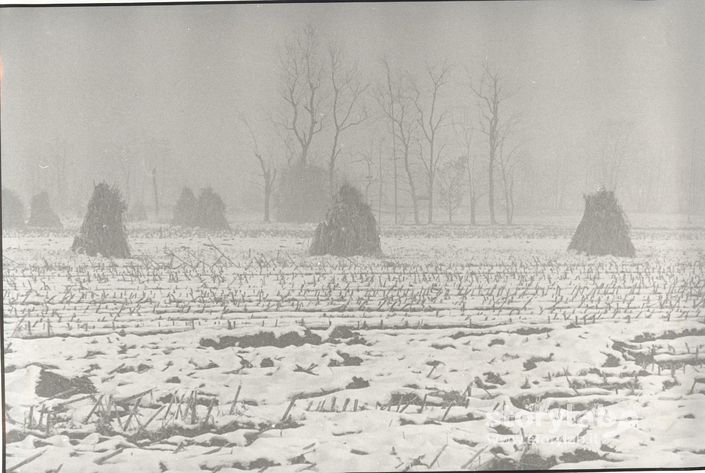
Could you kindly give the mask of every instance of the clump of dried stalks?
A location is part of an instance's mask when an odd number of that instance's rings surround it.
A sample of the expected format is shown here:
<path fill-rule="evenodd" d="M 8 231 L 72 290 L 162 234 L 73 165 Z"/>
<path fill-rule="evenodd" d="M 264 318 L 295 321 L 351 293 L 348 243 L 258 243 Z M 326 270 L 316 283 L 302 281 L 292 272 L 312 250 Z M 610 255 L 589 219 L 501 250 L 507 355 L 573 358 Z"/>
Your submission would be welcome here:
<path fill-rule="evenodd" d="M 24 227 L 24 206 L 22 202 L 15 192 L 5 188 L 2 188 L 2 193 L 1 197 L 2 203 L 2 228 L 7 229 L 20 228 Z"/>
<path fill-rule="evenodd" d="M 187 187 L 184 187 L 176 203 L 174 210 L 174 214 L 172 222 L 174 225 L 187 226 L 193 226 L 196 219 L 196 212 L 197 200 L 191 188 Z"/>
<path fill-rule="evenodd" d="M 75 237 L 71 248 L 74 252 L 95 256 L 99 254 L 105 257 L 127 258 L 131 256 L 127 240 L 126 231 L 123 221 L 123 215 L 126 210 L 126 205 L 118 188 L 102 182 L 95 186 L 78 236 Z"/>
<path fill-rule="evenodd" d="M 202 189 L 197 200 L 191 188 L 184 187 L 178 200 L 175 206 L 174 215 L 172 222 L 173 224 L 187 227 L 199 227 L 211 230 L 228 230 L 230 228 L 225 215 L 225 205 L 221 197 L 210 187 Z"/>
<path fill-rule="evenodd" d="M 324 221 L 317 226 L 310 249 L 310 255 L 321 255 L 328 254 L 338 256 L 369 255 L 376 255 L 381 253 L 380 239 L 375 218 L 370 207 L 365 201 L 361 193 L 354 187 L 348 184 L 344 184 L 336 195 L 332 206 L 329 210 Z"/>
<path fill-rule="evenodd" d="M 41 192 L 33 197 L 30 204 L 30 217 L 26 225 L 30 227 L 55 228 L 62 228 L 61 222 L 57 214 L 53 210 L 50 204 L 49 197 L 47 192 Z"/>
<path fill-rule="evenodd" d="M 635 249 L 630 238 L 630 227 L 625 215 L 613 192 L 602 189 L 595 193 L 585 196 L 585 209 L 583 217 L 577 228 L 568 249 L 589 255 L 611 255 L 623 257 L 635 257 Z"/>

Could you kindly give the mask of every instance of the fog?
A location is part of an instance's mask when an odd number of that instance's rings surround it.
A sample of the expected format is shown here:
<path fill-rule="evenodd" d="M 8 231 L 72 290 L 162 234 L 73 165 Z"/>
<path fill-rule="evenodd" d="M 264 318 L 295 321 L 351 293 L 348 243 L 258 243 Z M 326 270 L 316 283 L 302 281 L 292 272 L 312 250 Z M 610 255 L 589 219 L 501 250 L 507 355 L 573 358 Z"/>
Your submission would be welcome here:
<path fill-rule="evenodd" d="M 183 186 L 211 186 L 222 195 L 231 213 L 258 217 L 262 204 L 262 179 L 251 136 L 255 135 L 260 153 L 276 170 L 287 166 L 286 130 L 276 124 L 288 107 L 282 97 L 281 54 L 309 26 L 314 27 L 324 64 L 330 43 L 340 47 L 346 65 L 358 64 L 358 79 L 366 88 L 359 104 L 368 119 L 341 134 L 336 179 L 348 179 L 365 190 L 370 201 L 388 217 L 392 211 L 391 131 L 375 94 L 386 78 L 382 60 L 386 57 L 393 73 L 413 78 L 427 97 L 427 69 L 449 65 L 448 81 L 439 93 L 438 109 L 449 114 L 436 142 L 446 163 L 463 154 L 457 126 L 464 118 L 471 132 L 470 153 L 478 159 L 479 220 L 486 221 L 487 193 L 484 187 L 489 140 L 481 131 L 481 105 L 468 84 L 478 85 L 485 64 L 501 77 L 508 94 L 502 110 L 515 121 L 506 143 L 521 159 L 513 177 L 516 215 L 573 212 L 582 206 L 582 194 L 602 185 L 615 188 L 627 211 L 698 213 L 705 212 L 705 6 L 700 2 L 522 2 L 310 4 L 16 8 L 0 9 L 0 53 L 3 64 L 2 93 L 2 184 L 27 198 L 42 190 L 48 190 L 57 208 L 76 213 L 85 202 L 94 183 L 104 179 L 119 185 L 128 199 L 151 205 L 152 170 L 156 168 L 160 199 L 168 210 Z M 332 138 L 330 114 L 310 146 L 309 161 L 326 168 Z M 423 135 L 419 132 L 411 159 L 421 195 L 428 191 L 423 177 Z M 399 169 L 399 207 L 409 223 L 410 201 L 405 177 Z M 497 176 L 498 221 L 504 222 L 502 184 Z M 449 220 L 438 195 L 435 222 Z M 467 221 L 467 198 L 456 211 L 457 221 Z M 605 182 L 605 166 L 617 174 Z"/>

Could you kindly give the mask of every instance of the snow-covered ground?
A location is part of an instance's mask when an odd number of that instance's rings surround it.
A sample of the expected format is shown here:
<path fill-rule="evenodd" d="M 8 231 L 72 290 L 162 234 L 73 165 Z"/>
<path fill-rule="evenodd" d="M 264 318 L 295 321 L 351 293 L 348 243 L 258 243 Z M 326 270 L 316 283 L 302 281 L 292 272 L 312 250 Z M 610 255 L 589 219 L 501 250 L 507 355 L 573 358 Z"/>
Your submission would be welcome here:
<path fill-rule="evenodd" d="M 637 259 L 591 258 L 567 253 L 569 226 L 464 227 L 383 227 L 383 259 L 306 257 L 310 227 L 247 225 L 228 233 L 208 234 L 148 225 L 129 229 L 134 259 L 115 261 L 70 254 L 71 232 L 3 235 L 3 284 L 6 383 L 7 465 L 19 472 L 218 471 L 321 471 L 519 468 L 620 468 L 705 466 L 705 438 L 701 428 L 705 413 L 705 231 L 696 227 L 633 229 Z"/>

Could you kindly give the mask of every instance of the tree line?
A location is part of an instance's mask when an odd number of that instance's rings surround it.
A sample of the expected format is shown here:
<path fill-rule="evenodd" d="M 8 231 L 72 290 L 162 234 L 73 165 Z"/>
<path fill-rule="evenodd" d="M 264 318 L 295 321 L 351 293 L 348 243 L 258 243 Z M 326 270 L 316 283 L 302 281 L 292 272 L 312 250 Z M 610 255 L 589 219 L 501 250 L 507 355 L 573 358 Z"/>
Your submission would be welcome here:
<path fill-rule="evenodd" d="M 395 66 L 386 58 L 379 59 L 380 77 L 375 81 L 366 81 L 357 62 L 350 60 L 343 49 L 334 43 L 322 44 L 315 28 L 309 26 L 284 44 L 278 61 L 280 107 L 271 113 L 268 122 L 282 143 L 283 153 L 263 154 L 257 134 L 246 116 L 242 118 L 262 180 L 264 221 L 270 221 L 272 203 L 277 203 L 280 220 L 309 221 L 320 218 L 321 208 L 316 204 L 334 193 L 344 179 L 337 170 L 343 158 L 361 164 L 362 178 L 357 179 L 369 200 L 371 187 L 376 184 L 377 212 L 383 212 L 383 195 L 391 196 L 391 211 L 394 223 L 402 223 L 401 212 L 409 203 L 414 224 L 435 222 L 434 210 L 442 209 L 450 222 L 463 201 L 469 202 L 471 223 L 477 223 L 477 202 L 486 194 L 491 224 L 499 223 L 498 207 L 504 210 L 504 222 L 513 223 L 516 174 L 522 150 L 511 138 L 519 118 L 503 107 L 513 94 L 502 75 L 487 62 L 483 64 L 478 78 L 465 71 L 466 91 L 477 102 L 473 110 L 454 105 L 448 89 L 457 70 L 446 61 L 426 65 L 421 74 L 414 74 Z M 353 133 L 362 133 L 371 144 L 369 151 L 345 149 L 346 138 Z M 484 153 L 478 153 L 475 140 L 483 141 Z"/>

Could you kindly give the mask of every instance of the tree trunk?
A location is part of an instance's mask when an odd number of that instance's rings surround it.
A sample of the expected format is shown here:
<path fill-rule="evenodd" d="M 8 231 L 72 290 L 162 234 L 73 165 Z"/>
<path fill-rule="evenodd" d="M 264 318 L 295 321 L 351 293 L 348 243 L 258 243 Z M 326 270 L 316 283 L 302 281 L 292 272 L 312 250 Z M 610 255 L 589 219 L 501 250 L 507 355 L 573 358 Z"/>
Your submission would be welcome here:
<path fill-rule="evenodd" d="M 381 226 L 382 216 L 382 209 L 383 187 L 382 159 L 382 153 L 380 148 L 378 156 L 378 171 L 379 179 L 378 202 L 378 226 Z M 395 164 L 395 224 L 397 223 L 396 194 L 396 161 Z"/>
<path fill-rule="evenodd" d="M 429 187 L 428 192 L 429 190 L 428 201 L 428 218 L 427 223 L 432 225 L 433 221 L 433 191 L 434 181 L 433 176 L 431 173 L 429 176 Z"/>
<path fill-rule="evenodd" d="M 513 224 L 514 208 L 513 187 L 513 182 L 510 186 L 509 201 L 509 207 L 510 211 L 509 212 L 508 224 L 511 225 Z"/>
<path fill-rule="evenodd" d="M 267 184 L 265 188 L 264 205 L 264 222 L 269 224 L 270 220 L 270 207 L 271 187 Z"/>
<path fill-rule="evenodd" d="M 404 156 L 405 168 L 406 173 L 408 178 L 412 200 L 414 216 L 414 223 L 418 225 L 420 223 L 419 218 L 419 213 L 417 196 L 414 182 L 412 174 L 410 169 L 408 157 L 408 151 L 406 151 Z"/>
<path fill-rule="evenodd" d="M 159 204 L 158 191 L 156 173 L 156 166 L 152 171 L 152 180 L 154 195 L 155 213 L 155 217 L 159 217 L 159 210 L 160 212 Z"/>
<path fill-rule="evenodd" d="M 489 163 L 488 180 L 488 200 L 490 217 L 490 221 L 493 225 L 497 223 L 496 221 L 494 205 L 494 159 L 493 152 L 491 152 L 490 157 Z"/>
<path fill-rule="evenodd" d="M 394 220 L 395 224 L 399 224 L 398 217 L 398 168 L 396 156 L 396 150 L 393 154 L 394 174 Z M 382 180 L 381 167 L 380 168 L 380 181 Z M 381 189 L 381 183 L 380 186 Z"/>
<path fill-rule="evenodd" d="M 328 171 L 329 191 L 332 198 L 335 195 L 336 191 L 336 187 L 334 182 L 335 180 L 335 166 L 334 161 L 329 161 Z"/>
<path fill-rule="evenodd" d="M 502 175 L 504 190 L 505 212 L 506 220 L 506 224 L 509 225 L 513 224 L 514 207 L 513 190 L 513 179 L 512 170 L 506 170 L 502 167 Z"/>
<path fill-rule="evenodd" d="M 477 224 L 476 221 L 476 207 L 477 199 L 473 193 L 470 198 L 470 222 L 473 226 Z"/>
<path fill-rule="evenodd" d="M 336 127 L 335 132 L 333 138 L 333 142 L 332 147 L 329 158 L 328 165 L 328 175 L 329 191 L 332 198 L 336 192 L 335 179 L 335 168 L 336 162 L 338 155 L 338 151 L 337 147 L 339 142 L 340 130 Z"/>

